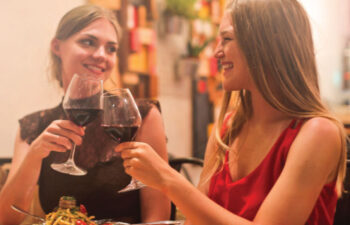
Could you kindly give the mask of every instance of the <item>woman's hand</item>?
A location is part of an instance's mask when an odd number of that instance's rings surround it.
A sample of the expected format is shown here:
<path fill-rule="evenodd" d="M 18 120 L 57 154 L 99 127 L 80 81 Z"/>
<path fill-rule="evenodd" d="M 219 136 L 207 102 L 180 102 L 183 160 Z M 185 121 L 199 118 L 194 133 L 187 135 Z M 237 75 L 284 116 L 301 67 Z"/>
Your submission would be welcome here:
<path fill-rule="evenodd" d="M 82 142 L 82 137 L 85 133 L 84 128 L 79 126 L 68 120 L 55 120 L 34 140 L 30 146 L 30 153 L 41 159 L 47 157 L 51 151 L 64 152 L 68 150 L 72 149 L 74 143 L 79 146 Z"/>
<path fill-rule="evenodd" d="M 159 190 L 162 190 L 166 184 L 166 177 L 171 176 L 175 171 L 168 165 L 166 161 L 161 158 L 148 144 L 140 142 L 126 142 L 118 145 L 115 150 L 117 152 L 121 152 L 121 156 L 124 161 L 123 165 L 126 173 L 135 178 L 139 180 L 148 186 L 152 187 Z"/>

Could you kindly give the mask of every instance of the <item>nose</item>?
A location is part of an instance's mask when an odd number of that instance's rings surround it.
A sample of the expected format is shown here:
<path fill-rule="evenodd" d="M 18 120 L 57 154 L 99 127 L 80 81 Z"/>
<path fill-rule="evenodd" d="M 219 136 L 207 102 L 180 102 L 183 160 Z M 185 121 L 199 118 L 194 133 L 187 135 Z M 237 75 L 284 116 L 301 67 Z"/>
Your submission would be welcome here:
<path fill-rule="evenodd" d="M 220 40 L 216 47 L 214 53 L 214 57 L 218 59 L 223 57 L 224 55 L 223 47 L 221 43 L 221 42 Z"/>
<path fill-rule="evenodd" d="M 96 60 L 101 61 L 107 60 L 106 59 L 107 55 L 104 46 L 100 46 L 100 48 L 99 46 L 93 54 L 93 56 Z"/>

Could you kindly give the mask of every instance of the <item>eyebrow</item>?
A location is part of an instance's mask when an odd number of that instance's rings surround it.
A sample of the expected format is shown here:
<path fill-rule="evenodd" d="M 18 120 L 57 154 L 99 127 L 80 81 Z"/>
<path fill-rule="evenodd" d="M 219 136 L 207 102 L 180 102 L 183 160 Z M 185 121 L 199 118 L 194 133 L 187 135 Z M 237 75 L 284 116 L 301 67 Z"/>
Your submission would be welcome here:
<path fill-rule="evenodd" d="M 221 37 L 222 36 L 226 34 L 234 35 L 233 34 L 233 29 L 227 29 L 220 32 Z"/>
<path fill-rule="evenodd" d="M 97 40 L 99 39 L 95 36 L 90 34 L 83 34 L 95 40 Z M 118 47 L 118 43 L 113 41 L 109 41 L 107 43 L 112 45 L 116 45 L 114 46 Z"/>

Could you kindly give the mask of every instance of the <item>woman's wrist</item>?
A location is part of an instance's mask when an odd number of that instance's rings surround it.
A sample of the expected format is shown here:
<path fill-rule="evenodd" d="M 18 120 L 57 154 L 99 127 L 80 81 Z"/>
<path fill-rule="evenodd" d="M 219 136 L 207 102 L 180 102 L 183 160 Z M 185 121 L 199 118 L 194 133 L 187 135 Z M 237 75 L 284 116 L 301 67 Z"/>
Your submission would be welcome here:
<path fill-rule="evenodd" d="M 184 183 L 186 183 L 188 182 L 185 177 L 175 170 L 176 169 L 170 168 L 170 173 L 162 173 L 164 176 L 161 188 L 161 190 L 164 194 L 168 196 L 178 188 L 184 185 Z"/>
<path fill-rule="evenodd" d="M 43 154 L 40 154 L 40 151 L 36 149 L 35 149 L 31 146 L 29 149 L 29 150 L 25 158 L 26 160 L 27 158 L 30 162 L 35 163 L 41 163 L 44 157 Z"/>

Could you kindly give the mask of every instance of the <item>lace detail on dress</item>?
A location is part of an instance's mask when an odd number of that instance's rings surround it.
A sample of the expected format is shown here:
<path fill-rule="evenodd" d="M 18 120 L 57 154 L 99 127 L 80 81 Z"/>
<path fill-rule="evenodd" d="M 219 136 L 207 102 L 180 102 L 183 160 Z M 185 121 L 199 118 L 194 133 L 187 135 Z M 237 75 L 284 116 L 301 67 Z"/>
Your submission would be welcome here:
<path fill-rule="evenodd" d="M 64 113 L 61 104 L 60 105 L 54 108 L 44 110 L 30 114 L 19 120 L 21 133 L 20 133 L 22 140 L 26 141 L 29 144 L 31 144 L 46 128 L 51 122 L 55 120 L 64 118 Z"/>

